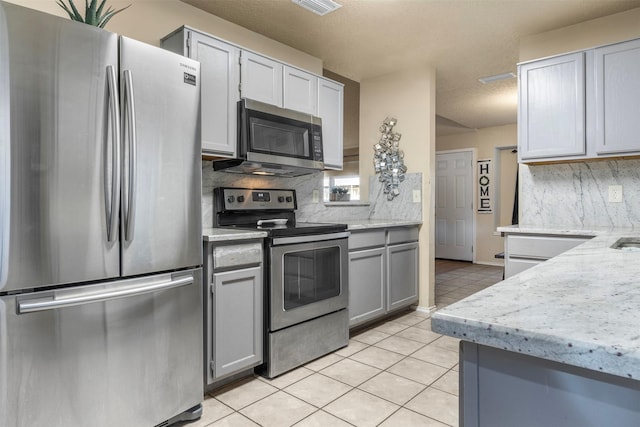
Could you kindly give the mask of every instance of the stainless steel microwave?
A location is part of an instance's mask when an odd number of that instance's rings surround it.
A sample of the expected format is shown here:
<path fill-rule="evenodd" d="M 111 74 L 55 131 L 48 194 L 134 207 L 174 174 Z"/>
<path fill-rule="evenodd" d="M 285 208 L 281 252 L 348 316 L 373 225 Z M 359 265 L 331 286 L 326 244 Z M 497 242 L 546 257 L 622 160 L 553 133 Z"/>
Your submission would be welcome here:
<path fill-rule="evenodd" d="M 323 156 L 322 125 L 321 119 L 312 115 L 267 104 L 249 99 L 241 99 L 238 103 L 238 154 L 237 159 L 218 161 L 213 164 L 214 169 L 230 172 L 285 176 L 297 176 L 315 172 L 324 169 Z"/>

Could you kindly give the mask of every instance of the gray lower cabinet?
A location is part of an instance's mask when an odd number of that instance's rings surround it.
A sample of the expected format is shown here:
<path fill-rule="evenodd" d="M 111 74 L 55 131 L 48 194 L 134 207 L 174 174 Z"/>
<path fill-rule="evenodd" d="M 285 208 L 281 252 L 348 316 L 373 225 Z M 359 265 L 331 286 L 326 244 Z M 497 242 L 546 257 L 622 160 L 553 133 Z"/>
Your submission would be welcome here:
<path fill-rule="evenodd" d="M 382 247 L 349 252 L 349 302 L 350 326 L 365 322 L 386 314 L 385 303 L 386 281 L 386 249 Z"/>
<path fill-rule="evenodd" d="M 404 244 L 388 246 L 388 279 L 389 283 L 388 290 L 388 309 L 393 310 L 404 307 L 416 302 L 418 298 L 418 242 L 413 242 Z"/>
<path fill-rule="evenodd" d="M 574 427 L 599 426 L 636 427 L 640 424 L 640 413 L 637 408 L 640 403 L 640 383 L 636 379 L 626 378 L 495 348 L 462 341 L 460 353 L 460 427 L 528 427 L 551 426 Z"/>
<path fill-rule="evenodd" d="M 205 289 L 205 388 L 211 388 L 224 379 L 248 370 L 262 363 L 263 357 L 263 298 L 262 241 L 218 244 L 214 243 L 205 244 L 205 275 L 207 282 Z"/>
<path fill-rule="evenodd" d="M 245 269 L 214 273 L 213 284 L 215 299 L 214 314 L 215 318 L 214 327 L 214 349 L 213 366 L 214 378 L 219 379 L 262 363 L 262 304 L 262 267 L 253 267 Z"/>
<path fill-rule="evenodd" d="M 510 233 L 505 233 L 505 279 L 515 275 L 534 266 L 566 251 L 575 247 L 594 236 L 577 236 L 534 234 Z"/>
<path fill-rule="evenodd" d="M 349 240 L 349 307 L 350 327 L 357 326 L 381 317 L 396 310 L 410 306 L 418 301 L 418 226 L 407 226 L 352 231 Z"/>

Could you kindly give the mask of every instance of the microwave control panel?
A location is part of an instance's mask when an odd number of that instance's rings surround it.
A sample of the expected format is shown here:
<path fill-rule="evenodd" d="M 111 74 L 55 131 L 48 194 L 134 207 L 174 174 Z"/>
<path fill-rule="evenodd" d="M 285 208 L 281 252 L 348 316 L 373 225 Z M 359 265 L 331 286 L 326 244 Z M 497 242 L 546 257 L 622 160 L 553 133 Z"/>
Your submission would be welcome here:
<path fill-rule="evenodd" d="M 314 161 L 320 161 L 320 162 L 324 161 L 323 156 L 323 144 L 321 131 L 318 129 L 314 129 L 313 134 L 313 153 Z"/>

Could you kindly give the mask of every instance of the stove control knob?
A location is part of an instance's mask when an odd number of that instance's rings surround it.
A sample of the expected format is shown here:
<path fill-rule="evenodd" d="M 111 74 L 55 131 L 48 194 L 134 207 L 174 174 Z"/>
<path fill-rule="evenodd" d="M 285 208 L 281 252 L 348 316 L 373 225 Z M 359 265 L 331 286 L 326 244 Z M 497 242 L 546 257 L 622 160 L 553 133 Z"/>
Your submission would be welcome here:
<path fill-rule="evenodd" d="M 233 203 L 235 201 L 235 197 L 233 196 L 228 196 L 227 198 L 227 202 L 229 203 Z"/>
<path fill-rule="evenodd" d="M 243 203 L 245 199 L 244 196 L 241 195 L 237 197 L 238 204 L 239 203 Z"/>
<path fill-rule="evenodd" d="M 285 201 L 285 197 L 283 196 L 278 196 L 278 202 L 283 203 Z"/>
<path fill-rule="evenodd" d="M 291 203 L 293 199 L 291 196 L 287 196 L 286 199 L 287 202 Z"/>

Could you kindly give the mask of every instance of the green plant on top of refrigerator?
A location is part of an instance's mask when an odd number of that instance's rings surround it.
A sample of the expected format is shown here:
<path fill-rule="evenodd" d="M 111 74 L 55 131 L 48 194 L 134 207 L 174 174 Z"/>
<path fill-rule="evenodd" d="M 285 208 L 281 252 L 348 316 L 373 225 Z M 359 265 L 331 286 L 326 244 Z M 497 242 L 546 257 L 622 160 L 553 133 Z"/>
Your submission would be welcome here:
<path fill-rule="evenodd" d="M 56 0 L 56 3 L 68 13 L 70 19 L 102 28 L 106 25 L 113 16 L 131 6 L 131 4 L 119 10 L 115 10 L 110 6 L 105 10 L 103 10 L 106 4 L 106 0 L 102 0 L 99 5 L 97 0 L 85 0 L 85 16 L 83 17 L 79 12 L 73 1 L 74 0 L 68 0 L 69 6 L 62 0 Z"/>

